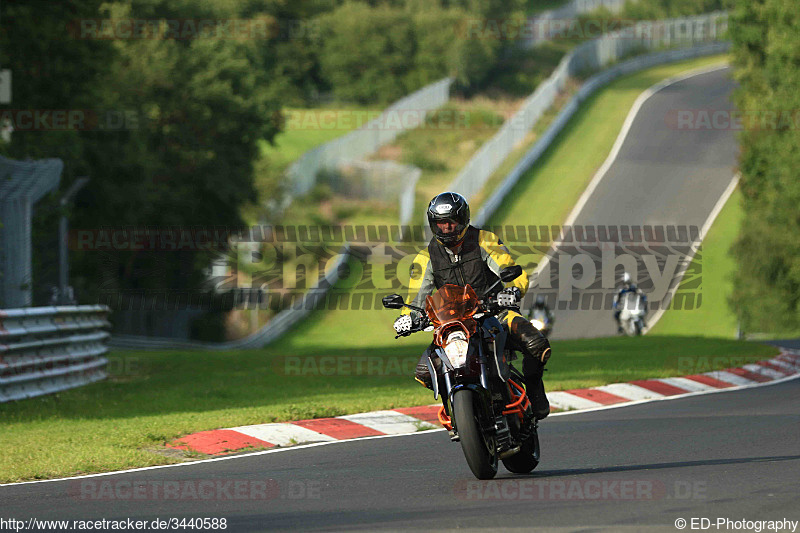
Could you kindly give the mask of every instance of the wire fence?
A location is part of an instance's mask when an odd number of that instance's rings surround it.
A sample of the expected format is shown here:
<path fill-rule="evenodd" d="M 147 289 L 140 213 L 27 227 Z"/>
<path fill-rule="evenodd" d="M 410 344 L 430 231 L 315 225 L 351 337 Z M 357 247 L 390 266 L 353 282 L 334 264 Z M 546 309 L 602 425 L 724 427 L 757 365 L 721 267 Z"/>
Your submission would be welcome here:
<path fill-rule="evenodd" d="M 504 179 L 474 217 L 474 224 L 480 226 L 487 224 L 489 219 L 522 176 L 541 156 L 576 112 L 582 101 L 617 77 L 664 63 L 676 62 L 702 56 L 719 54 L 728 51 L 732 45 L 728 42 L 702 44 L 686 49 L 657 52 L 633 58 L 601 72 L 590 78 L 563 108 L 548 128 L 531 148 L 515 166 Z"/>

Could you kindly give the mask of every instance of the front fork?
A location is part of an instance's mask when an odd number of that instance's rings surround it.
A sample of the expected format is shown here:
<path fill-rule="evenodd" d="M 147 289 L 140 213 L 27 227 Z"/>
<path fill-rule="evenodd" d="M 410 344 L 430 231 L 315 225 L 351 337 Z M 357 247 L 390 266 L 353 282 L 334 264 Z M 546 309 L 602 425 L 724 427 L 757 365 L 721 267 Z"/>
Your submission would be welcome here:
<path fill-rule="evenodd" d="M 445 389 L 448 391 L 447 400 L 443 402 L 448 415 L 452 419 L 452 403 L 453 395 L 459 390 L 466 388 L 471 389 L 480 400 L 481 407 L 479 411 L 482 415 L 479 420 L 482 431 L 486 434 L 493 436 L 499 452 L 507 452 L 511 447 L 511 436 L 505 415 L 495 413 L 488 369 L 488 362 L 483 350 L 482 344 L 480 344 L 478 353 L 479 371 L 479 384 L 474 383 L 453 385 L 453 372 L 449 370 L 443 373 Z M 457 435 L 457 427 L 452 426 Z"/>

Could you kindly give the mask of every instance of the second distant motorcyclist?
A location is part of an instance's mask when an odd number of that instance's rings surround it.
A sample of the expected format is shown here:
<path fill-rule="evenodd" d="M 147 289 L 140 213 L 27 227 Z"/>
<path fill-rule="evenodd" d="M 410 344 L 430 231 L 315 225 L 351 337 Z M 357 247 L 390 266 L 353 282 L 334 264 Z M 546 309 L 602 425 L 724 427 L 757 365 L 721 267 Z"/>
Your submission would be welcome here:
<path fill-rule="evenodd" d="M 528 313 L 527 317 L 530 321 L 535 318 L 535 315 L 544 314 L 544 329 L 539 328 L 545 336 L 548 336 L 552 330 L 555 318 L 553 313 L 546 304 L 544 296 L 538 295 Z"/>
<path fill-rule="evenodd" d="M 632 282 L 631 276 L 628 272 L 624 272 L 622 279 L 622 286 L 619 291 L 615 296 L 613 303 L 614 314 L 614 318 L 617 324 L 617 333 L 624 333 L 620 319 L 621 310 L 619 305 L 624 295 L 629 292 L 632 292 L 640 296 L 644 312 L 642 318 L 643 327 L 647 327 L 644 318 L 647 312 L 648 307 L 646 295 Z"/>

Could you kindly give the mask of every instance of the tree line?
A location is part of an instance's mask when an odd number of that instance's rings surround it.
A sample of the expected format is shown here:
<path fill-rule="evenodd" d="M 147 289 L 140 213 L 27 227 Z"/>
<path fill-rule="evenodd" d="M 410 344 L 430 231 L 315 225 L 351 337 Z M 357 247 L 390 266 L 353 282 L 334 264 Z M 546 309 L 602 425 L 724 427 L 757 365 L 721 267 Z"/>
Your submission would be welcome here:
<path fill-rule="evenodd" d="M 36 112 L 44 121 L 17 121 L 10 143 L 0 142 L 0 154 L 17 159 L 57 157 L 65 161 L 61 192 L 82 175 L 91 178 L 69 209 L 72 228 L 239 226 L 242 207 L 269 199 L 257 198 L 253 180 L 269 163 L 260 155 L 259 142 L 272 142 L 284 125 L 283 107 L 316 105 L 327 96 L 341 102 L 382 106 L 442 77 L 453 76 L 465 90 L 485 77 L 508 42 L 494 38 L 471 38 L 462 29 L 473 20 L 521 18 L 525 0 L 402 0 L 380 1 L 315 0 L 224 0 L 213 2 L 194 0 L 74 0 L 70 2 L 11 0 L 0 5 L 0 67 L 13 71 L 13 104 L 0 107 L 12 121 L 24 112 Z M 207 274 L 210 253 L 199 249 L 163 252 L 125 250 L 120 252 L 72 251 L 71 282 L 83 302 L 95 301 L 101 291 L 164 289 L 184 290 L 200 287 Z M 50 286 L 56 284 L 58 191 L 37 205 L 34 220 L 34 303 L 47 304 Z M 77 115 L 76 128 L 52 120 L 55 111 Z"/>

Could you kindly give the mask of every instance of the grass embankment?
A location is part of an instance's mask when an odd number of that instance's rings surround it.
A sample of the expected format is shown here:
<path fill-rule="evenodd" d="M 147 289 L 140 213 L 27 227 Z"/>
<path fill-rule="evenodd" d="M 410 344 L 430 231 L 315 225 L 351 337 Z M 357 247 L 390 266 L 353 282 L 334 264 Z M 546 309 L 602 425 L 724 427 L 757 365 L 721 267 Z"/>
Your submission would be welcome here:
<path fill-rule="evenodd" d="M 694 335 L 724 338 L 737 338 L 737 319 L 727 303 L 728 296 L 732 294 L 733 286 L 732 277 L 735 271 L 735 262 L 729 252 L 738 234 L 742 219 L 741 194 L 738 188 L 726 202 L 705 238 L 697 255 L 702 266 L 702 305 L 693 309 L 684 309 L 679 312 L 667 310 L 658 322 L 652 328 L 650 333 L 656 335 Z"/>
<path fill-rule="evenodd" d="M 407 343 L 399 342 L 392 348 L 376 349 L 310 348 L 295 351 L 292 358 L 284 358 L 286 351 L 275 348 L 227 353 L 174 352 L 162 353 L 115 353 L 110 366 L 117 374 L 108 381 L 50 396 L 0 405 L 0 482 L 51 478 L 178 462 L 182 458 L 159 453 L 165 442 L 196 431 L 249 424 L 328 416 L 434 402 L 432 396 L 408 376 L 419 356 L 407 349 Z M 769 346 L 687 337 L 647 337 L 632 339 L 613 338 L 588 341 L 564 341 L 556 343 L 547 378 L 548 390 L 584 387 L 639 378 L 685 374 L 695 362 L 697 371 L 711 370 L 710 364 L 728 364 L 731 356 L 761 358 L 771 356 L 775 350 Z M 714 361 L 712 356 L 725 356 L 724 360 Z M 354 331 L 341 332 L 339 340 Z"/>

